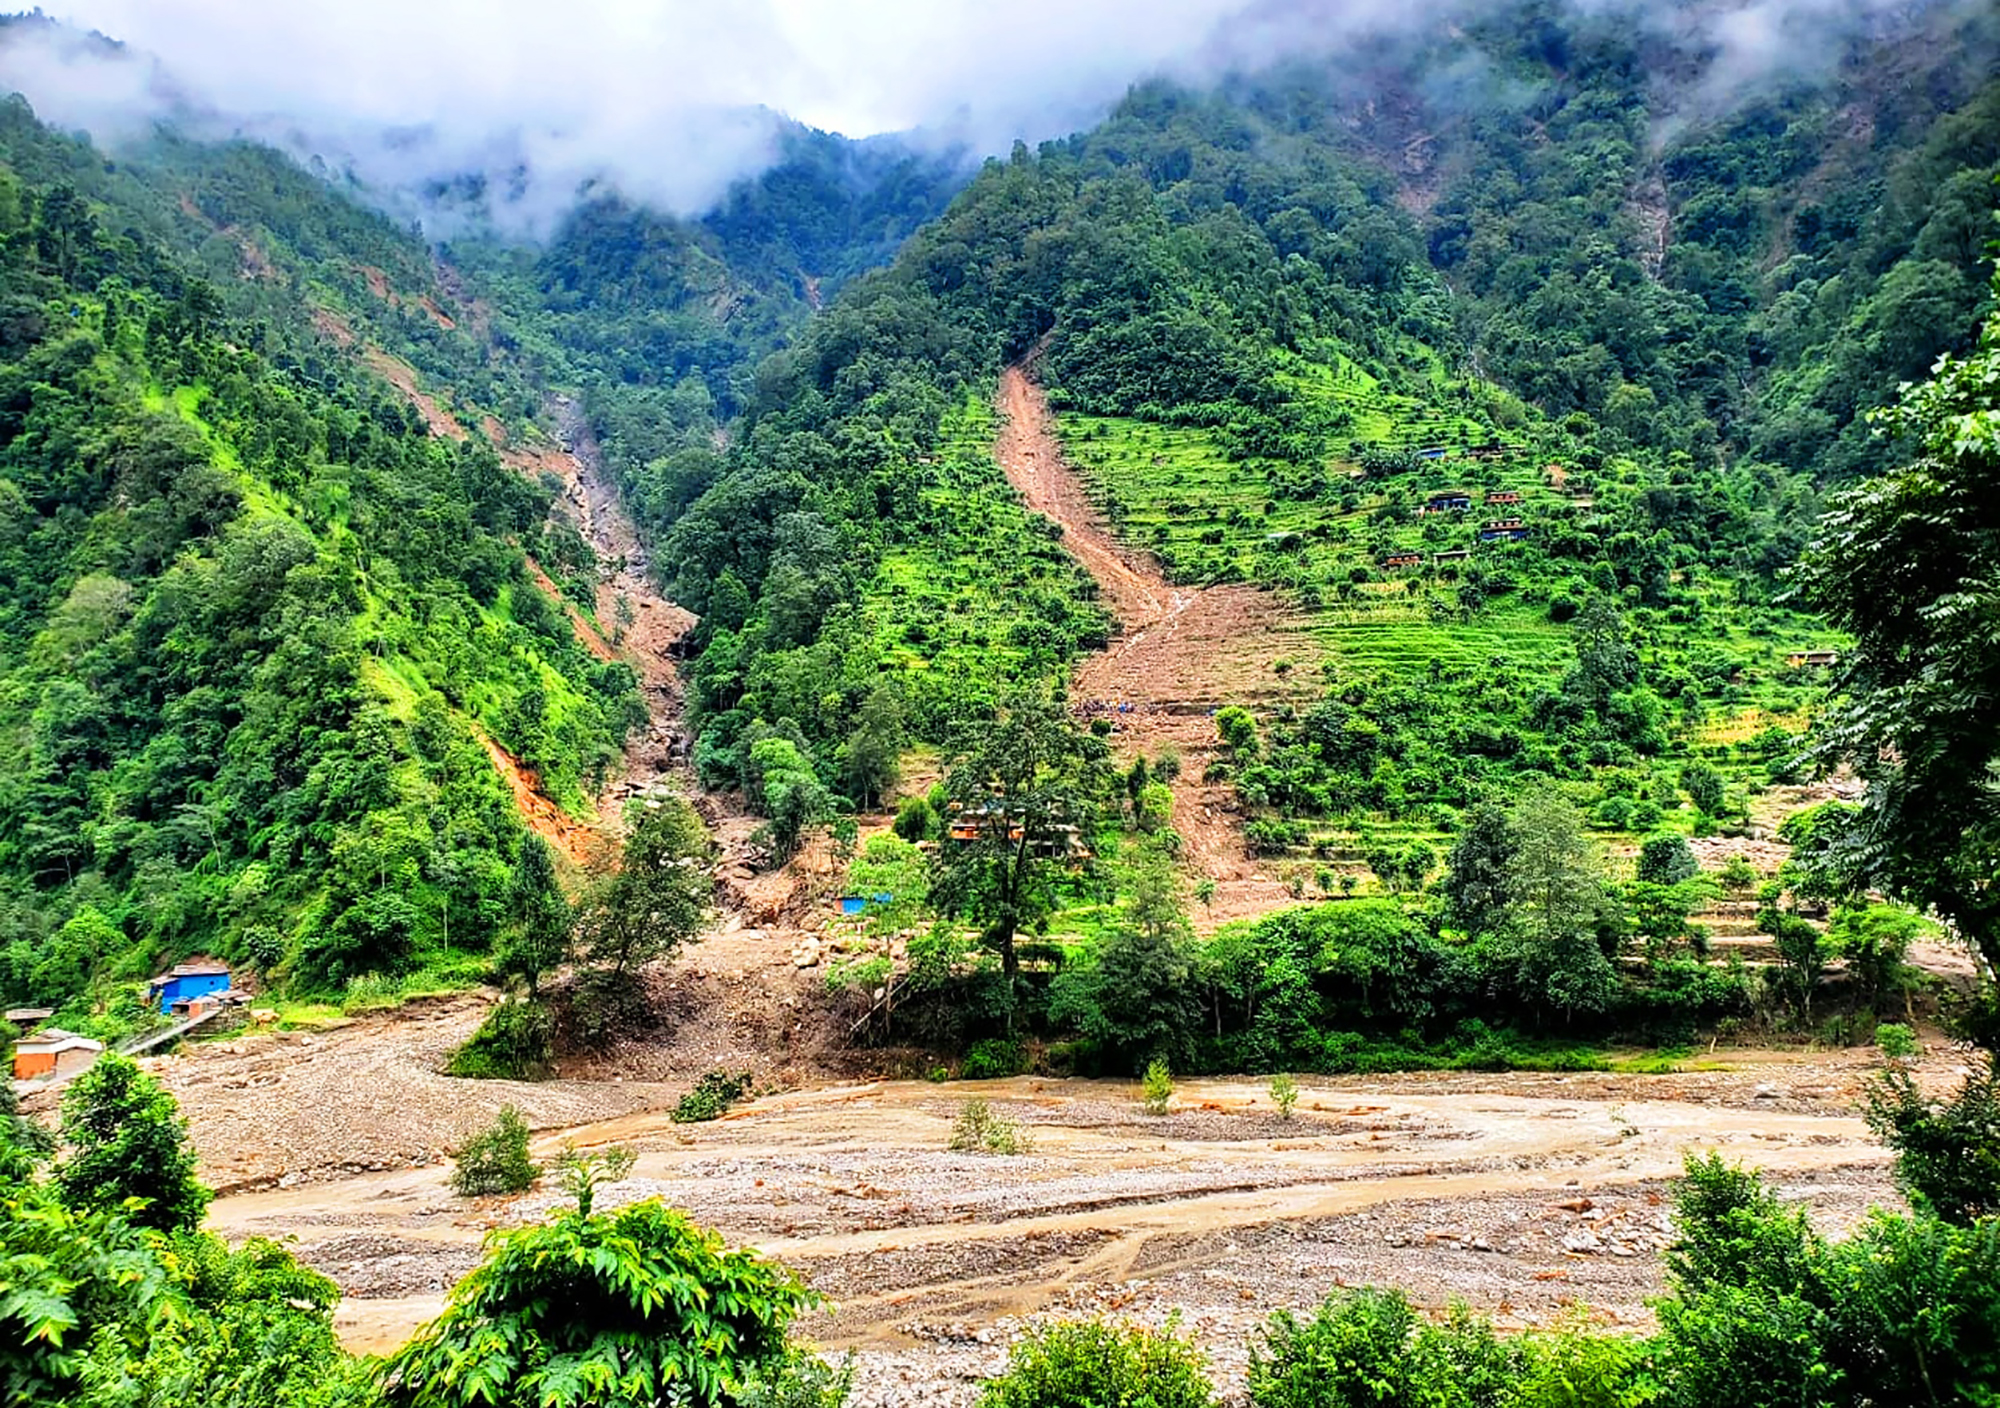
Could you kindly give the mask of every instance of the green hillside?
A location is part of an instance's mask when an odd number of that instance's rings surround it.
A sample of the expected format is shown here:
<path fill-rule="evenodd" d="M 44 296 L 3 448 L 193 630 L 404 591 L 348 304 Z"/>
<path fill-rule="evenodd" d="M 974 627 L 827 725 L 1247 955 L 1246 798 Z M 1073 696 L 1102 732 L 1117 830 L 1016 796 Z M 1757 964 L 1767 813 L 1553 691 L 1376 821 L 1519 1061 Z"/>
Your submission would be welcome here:
<path fill-rule="evenodd" d="M 488 442 L 547 443 L 558 394 L 581 403 L 639 524 L 663 589 L 701 616 L 686 676 L 703 781 L 745 783 L 749 741 L 785 732 L 827 789 L 861 788 L 846 765 L 863 728 L 937 746 L 1015 683 L 1061 677 L 1111 629 L 1088 578 L 1003 482 L 989 452 L 996 374 L 1032 353 L 1069 450 L 1114 529 L 1179 583 L 1268 586 L 1323 655 L 1220 770 L 1261 825 L 1253 843 L 1306 861 L 1400 836 L 1449 837 L 1478 801 L 1551 777 L 1613 832 L 1740 826 L 1750 793 L 1783 773 L 1823 682 L 1784 657 L 1840 643 L 1782 597 L 1825 490 L 1907 451 L 1861 419 L 1939 353 L 1967 347 L 1988 299 L 1980 266 L 2000 157 L 1991 15 L 1941 7 L 1858 45 L 1826 78 L 1791 81 L 1717 116 L 1690 108 L 1691 55 L 1609 20 L 1527 4 L 1458 32 L 1380 42 L 1361 65 L 1293 65 L 1199 90 L 1141 84 L 1096 128 L 963 174 L 954 159 L 803 133 L 706 216 L 674 220 L 600 194 L 538 248 L 475 232 L 437 248 L 269 149 L 158 134 L 109 160 L 9 104 L 4 125 L 9 592 L 0 609 L 9 739 L 0 840 L 8 994 L 81 998 L 90 983 L 208 948 L 304 986 L 470 960 L 508 923 L 495 896 L 522 834 L 481 740 L 511 752 L 577 818 L 639 713 L 629 671 L 594 661 L 524 565 L 534 558 L 587 619 L 598 565 L 541 480 L 506 467 Z M 1708 763 L 1726 783 L 1717 815 L 1680 805 L 1689 766 Z"/>

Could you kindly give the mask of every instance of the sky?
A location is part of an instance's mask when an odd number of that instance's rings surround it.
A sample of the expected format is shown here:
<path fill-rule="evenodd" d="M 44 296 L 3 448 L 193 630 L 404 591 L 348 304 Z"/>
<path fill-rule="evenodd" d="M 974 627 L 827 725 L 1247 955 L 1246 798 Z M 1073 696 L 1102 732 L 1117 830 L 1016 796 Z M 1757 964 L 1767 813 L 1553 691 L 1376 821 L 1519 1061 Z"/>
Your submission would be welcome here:
<path fill-rule="evenodd" d="M 581 180 L 606 179 L 636 198 L 678 211 L 699 210 L 770 158 L 779 115 L 854 137 L 919 128 L 979 152 L 1003 152 L 1016 136 L 1035 142 L 1086 126 L 1138 79 L 1163 71 L 1190 78 L 1307 49 L 1334 50 L 1358 30 L 1438 20 L 1481 0 L 847 0 L 249 0 L 42 0 L 49 15 L 126 42 L 133 57 L 115 64 L 48 41 L 0 52 L 0 89 L 20 87 L 45 117 L 111 141 L 177 97 L 221 116 L 222 125 L 348 166 L 372 185 L 406 188 L 454 171 L 527 172 L 515 213 L 530 226 L 556 219 Z M 1713 72 L 1731 93 L 1801 56 L 1819 39 L 1905 0 L 1566 0 L 1585 8 L 1623 7 L 1647 25 L 1699 25 L 1717 47 Z"/>

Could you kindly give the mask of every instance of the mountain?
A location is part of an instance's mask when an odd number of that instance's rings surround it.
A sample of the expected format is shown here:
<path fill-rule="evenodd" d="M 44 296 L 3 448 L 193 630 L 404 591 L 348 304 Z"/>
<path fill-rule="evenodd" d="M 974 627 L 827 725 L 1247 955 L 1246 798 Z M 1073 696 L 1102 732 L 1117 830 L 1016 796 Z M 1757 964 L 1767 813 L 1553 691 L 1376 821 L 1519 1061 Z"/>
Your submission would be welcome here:
<path fill-rule="evenodd" d="M 994 463 L 996 380 L 1023 367 L 1117 549 L 1189 601 L 1246 607 L 1193 668 L 1124 632 L 1111 682 L 1178 723 L 1129 747 L 1200 749 L 1205 793 L 1300 885 L 1319 863 L 1449 840 L 1468 809 L 1534 776 L 1559 779 L 1617 835 L 1678 802 L 1690 768 L 1720 775 L 1724 825 L 1783 768 L 1821 686 L 1787 656 L 1838 645 L 1781 597 L 1822 492 L 1899 455 L 1863 414 L 1978 327 L 2000 145 L 1995 19 L 1980 7 L 1922 6 L 1850 41 L 1839 63 L 1715 103 L 1699 48 L 1608 14 L 1526 0 L 1476 20 L 1198 86 L 1142 83 L 1096 128 L 968 171 L 958 154 L 788 130 L 776 162 L 697 217 L 669 217 L 599 189 L 540 246 L 469 232 L 433 247 L 371 206 L 367 190 L 260 146 L 160 130 L 107 154 L 42 126 L 18 98 L 0 112 L 0 555 L 0 988 L 11 999 L 88 1003 L 91 988 L 206 949 L 317 990 L 372 972 L 470 971 L 504 931 L 524 801 L 587 820 L 646 704 L 597 604 L 601 564 L 547 467 L 565 443 L 600 445 L 661 587 L 699 617 L 686 674 L 696 767 L 713 788 L 751 783 L 749 744 L 786 734 L 833 787 L 885 717 L 902 747 L 938 746 L 1015 682 L 1061 676 L 1131 623 Z M 1207 712 L 1248 704 L 1256 727 L 1225 746 Z"/>

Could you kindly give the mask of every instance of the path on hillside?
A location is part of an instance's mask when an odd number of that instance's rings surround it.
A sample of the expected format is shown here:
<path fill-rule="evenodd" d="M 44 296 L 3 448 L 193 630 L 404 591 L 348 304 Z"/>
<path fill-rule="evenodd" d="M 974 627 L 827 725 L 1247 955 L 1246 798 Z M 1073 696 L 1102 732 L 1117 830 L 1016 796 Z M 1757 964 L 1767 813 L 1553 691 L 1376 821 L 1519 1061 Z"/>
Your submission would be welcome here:
<path fill-rule="evenodd" d="M 1174 825 L 1186 844 L 1185 857 L 1194 870 L 1216 882 L 1216 900 L 1194 914 L 1204 925 L 1264 912 L 1292 901 L 1287 888 L 1246 855 L 1233 787 L 1202 780 L 1218 748 L 1211 714 L 1225 703 L 1264 707 L 1286 700 L 1301 702 L 1311 691 L 1317 649 L 1280 594 L 1240 584 L 1194 588 L 1169 584 L 1152 558 L 1119 545 L 1090 499 L 1081 477 L 1063 455 L 1044 393 L 1022 365 L 1003 371 L 996 399 L 1002 422 L 993 451 L 1007 479 L 1034 509 L 1062 526 L 1065 545 L 1096 581 L 1118 629 L 1107 649 L 1080 662 L 1071 692 L 1075 703 L 1113 718 L 1115 750 L 1126 761 L 1139 752 L 1155 760 L 1164 748 L 1180 752 L 1183 766 L 1175 790 Z M 1280 658 L 1294 662 L 1289 677 L 1272 668 Z"/>

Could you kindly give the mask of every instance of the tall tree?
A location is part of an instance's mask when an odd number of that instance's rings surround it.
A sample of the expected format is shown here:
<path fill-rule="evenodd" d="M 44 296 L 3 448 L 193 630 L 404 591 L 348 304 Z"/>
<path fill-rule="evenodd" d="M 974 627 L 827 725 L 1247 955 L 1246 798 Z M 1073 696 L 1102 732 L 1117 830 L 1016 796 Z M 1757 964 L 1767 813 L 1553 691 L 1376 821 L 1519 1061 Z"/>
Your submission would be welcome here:
<path fill-rule="evenodd" d="M 196 1179 L 196 1156 L 187 1136 L 187 1125 L 170 1094 L 126 1056 L 106 1053 L 64 1093 L 61 1135 L 67 1150 L 54 1175 L 66 1202 L 79 1209 L 119 1210 L 132 1198 L 144 1204 L 128 1215 L 137 1224 L 165 1231 L 190 1231 L 198 1225 L 213 1194 Z"/>
<path fill-rule="evenodd" d="M 697 937 L 709 920 L 713 903 L 713 881 L 710 870 L 711 842 L 705 827 L 686 800 L 654 797 L 633 805 L 628 814 L 629 829 L 618 868 L 595 882 L 579 909 L 577 930 L 581 951 L 592 965 L 621 976 L 631 966 L 670 956 L 682 943 Z"/>
<path fill-rule="evenodd" d="M 1501 923 L 1507 908 L 1513 843 L 1505 810 L 1489 804 L 1475 810 L 1452 846 L 1441 886 L 1451 920 L 1473 936 L 1491 931 Z"/>
<path fill-rule="evenodd" d="M 1508 822 L 1513 862 L 1507 927 L 1514 946 L 1520 996 L 1538 1008 L 1560 1010 L 1566 1019 L 1580 1012 L 1601 1011 L 1608 1003 L 1617 975 L 1596 937 L 1608 901 L 1602 868 L 1576 809 L 1549 787 L 1529 790 L 1510 810 Z"/>
<path fill-rule="evenodd" d="M 1800 597 L 1855 639 L 1842 676 L 1842 695 L 1817 731 L 1816 756 L 1824 765 L 1849 764 L 1868 783 L 1865 804 L 1845 846 L 1857 880 L 1944 915 L 1980 956 L 1990 977 L 2000 965 L 2000 712 L 2000 366 L 2000 315 L 1986 323 L 1978 350 L 1964 358 L 1942 358 L 1929 381 L 1906 388 L 1898 405 L 1877 414 L 1878 426 L 1915 443 L 1912 462 L 1837 497 L 1800 569 Z"/>
<path fill-rule="evenodd" d="M 904 711 L 896 693 L 886 686 L 878 686 L 864 701 L 856 716 L 855 726 L 841 753 L 840 783 L 857 805 L 865 808 L 879 806 L 885 793 L 895 786 L 900 776 L 899 756 L 906 742 Z"/>
<path fill-rule="evenodd" d="M 558 882 L 552 850 L 540 836 L 530 832 L 523 841 L 509 887 L 509 908 L 519 930 L 501 953 L 500 969 L 504 975 L 521 979 L 531 997 L 536 995 L 541 976 L 567 959 L 575 915 Z"/>
<path fill-rule="evenodd" d="M 1093 831 L 1101 804 L 1115 779 L 1105 743 L 1073 720 L 1061 691 L 1030 686 L 1007 697 L 995 717 L 971 727 L 963 733 L 947 776 L 947 791 L 956 809 L 950 836 L 940 849 L 932 897 L 945 911 L 971 917 L 1000 955 L 1010 997 L 1018 974 L 1017 934 L 1046 918 L 1056 906 L 1056 881 L 1080 856 Z"/>

